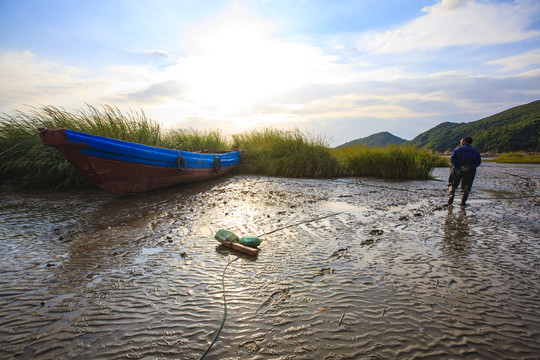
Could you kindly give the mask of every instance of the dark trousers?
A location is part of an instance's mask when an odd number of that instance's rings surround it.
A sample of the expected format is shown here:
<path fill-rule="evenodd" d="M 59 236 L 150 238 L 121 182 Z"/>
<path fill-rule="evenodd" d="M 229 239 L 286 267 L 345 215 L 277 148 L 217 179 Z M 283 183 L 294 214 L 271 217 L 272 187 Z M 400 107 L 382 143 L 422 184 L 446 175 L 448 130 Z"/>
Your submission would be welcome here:
<path fill-rule="evenodd" d="M 476 169 L 465 171 L 463 171 L 459 168 L 452 167 L 448 181 L 449 192 L 454 195 L 455 190 L 461 185 L 462 192 L 468 194 L 471 190 L 474 179 L 476 173 Z"/>

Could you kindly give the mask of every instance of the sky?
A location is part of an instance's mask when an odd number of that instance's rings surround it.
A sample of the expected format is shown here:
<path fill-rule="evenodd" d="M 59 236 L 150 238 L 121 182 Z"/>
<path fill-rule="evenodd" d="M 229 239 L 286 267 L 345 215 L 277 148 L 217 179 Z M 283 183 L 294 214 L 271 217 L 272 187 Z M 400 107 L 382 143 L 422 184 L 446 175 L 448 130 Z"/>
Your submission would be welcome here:
<path fill-rule="evenodd" d="M 331 146 L 385 131 L 409 140 L 443 122 L 470 122 L 540 99 L 540 0 L 163 0 L 0 0 L 0 113 L 10 114 L 50 105 L 72 110 L 104 105 L 115 106 L 126 112 L 142 112 L 166 128 L 219 129 L 226 135 L 262 128 L 297 129 L 325 140 Z"/>

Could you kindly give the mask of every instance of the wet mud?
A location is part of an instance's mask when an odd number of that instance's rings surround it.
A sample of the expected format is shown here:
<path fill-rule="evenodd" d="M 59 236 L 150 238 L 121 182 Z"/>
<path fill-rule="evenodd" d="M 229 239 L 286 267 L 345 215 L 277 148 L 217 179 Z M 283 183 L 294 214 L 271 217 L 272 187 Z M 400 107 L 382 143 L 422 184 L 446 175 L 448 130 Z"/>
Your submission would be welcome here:
<path fill-rule="evenodd" d="M 436 169 L 431 181 L 389 181 L 365 178 L 314 180 L 236 176 L 123 198 L 97 190 L 53 194 L 36 192 L 14 193 L 5 188 L 0 193 L 0 359 L 109 359 L 113 358 L 198 359 L 210 345 L 224 315 L 222 275 L 227 264 L 224 280 L 228 313 L 222 332 L 206 359 L 392 359 L 396 358 L 531 359 L 540 355 L 540 220 L 540 166 L 484 164 L 479 170 L 467 207 L 445 207 L 447 169 Z M 213 237 L 219 228 L 263 238 L 258 257 L 251 257 L 220 246 Z"/>

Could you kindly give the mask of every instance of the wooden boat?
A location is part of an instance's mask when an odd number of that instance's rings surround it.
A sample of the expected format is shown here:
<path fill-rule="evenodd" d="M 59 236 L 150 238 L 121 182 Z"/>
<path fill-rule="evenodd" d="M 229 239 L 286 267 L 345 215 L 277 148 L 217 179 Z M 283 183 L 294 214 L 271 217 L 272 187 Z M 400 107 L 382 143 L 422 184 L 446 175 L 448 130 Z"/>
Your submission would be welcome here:
<path fill-rule="evenodd" d="M 70 163 L 92 183 L 112 193 L 120 195 L 128 195 L 187 182 L 192 182 L 210 179 L 224 174 L 238 164 L 240 159 L 240 151 L 236 149 L 230 152 L 212 153 L 187 152 L 144 145 L 103 137 L 65 129 L 39 129 L 42 142 L 45 145 L 57 148 Z"/>

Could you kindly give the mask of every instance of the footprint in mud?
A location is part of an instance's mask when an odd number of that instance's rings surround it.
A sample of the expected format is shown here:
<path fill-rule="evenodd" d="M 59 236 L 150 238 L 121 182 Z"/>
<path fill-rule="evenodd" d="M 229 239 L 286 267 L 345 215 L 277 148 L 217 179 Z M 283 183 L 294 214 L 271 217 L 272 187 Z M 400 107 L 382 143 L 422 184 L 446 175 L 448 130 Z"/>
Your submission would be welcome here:
<path fill-rule="evenodd" d="M 245 342 L 238 346 L 246 349 L 248 353 L 252 355 L 256 353 L 260 348 L 256 341 L 251 340 L 246 342 Z"/>
<path fill-rule="evenodd" d="M 360 245 L 363 246 L 367 246 L 368 248 L 374 245 L 379 239 L 369 238 L 370 239 L 365 239 L 360 241 Z M 384 234 L 384 231 L 380 229 L 372 229 L 369 233 L 369 235 L 374 236 L 380 236 Z"/>
<path fill-rule="evenodd" d="M 290 289 L 286 288 L 288 289 L 284 289 L 276 291 L 271 295 L 269 297 L 261 306 L 257 311 L 257 313 L 265 313 L 269 311 L 271 309 L 277 307 L 280 303 L 284 301 L 288 298 L 290 297 Z"/>
<path fill-rule="evenodd" d="M 330 275 L 334 273 L 334 269 L 330 268 L 321 268 L 318 273 L 314 276 L 314 278 L 319 277 L 325 276 L 326 275 Z"/>
<path fill-rule="evenodd" d="M 362 240 L 360 243 L 361 246 L 365 246 L 370 247 L 375 244 L 376 240 L 374 239 L 364 239 L 366 240 Z"/>
<path fill-rule="evenodd" d="M 329 258 L 336 260 L 344 256 L 348 253 L 349 249 L 348 247 L 346 248 L 341 248 L 335 251 Z"/>

